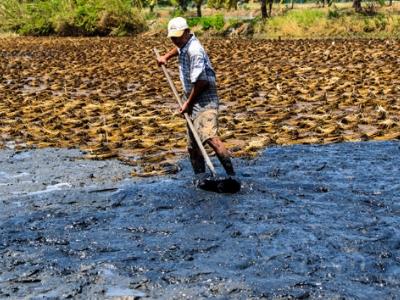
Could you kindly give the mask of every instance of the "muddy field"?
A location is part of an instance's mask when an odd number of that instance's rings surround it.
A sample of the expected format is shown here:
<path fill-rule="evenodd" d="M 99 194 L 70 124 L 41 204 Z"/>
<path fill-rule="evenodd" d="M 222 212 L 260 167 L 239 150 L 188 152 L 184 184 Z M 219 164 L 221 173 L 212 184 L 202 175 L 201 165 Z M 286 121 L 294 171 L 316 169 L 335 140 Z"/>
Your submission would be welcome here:
<path fill-rule="evenodd" d="M 33 150 L 17 154 L 7 150 L 0 153 L 0 168 L 9 170 L 8 178 L 0 172 L 0 182 L 14 186 L 0 197 L 0 299 L 11 299 L 198 299 L 400 299 L 400 210 L 399 157 L 400 146 L 398 142 L 381 142 L 341 143 L 321 146 L 301 145 L 286 147 L 270 147 L 256 160 L 235 160 L 243 185 L 242 192 L 232 195 L 216 194 L 194 189 L 191 185 L 191 172 L 188 160 L 180 161 L 183 171 L 175 175 L 140 179 L 129 177 L 129 171 L 115 161 L 106 161 L 112 177 L 121 176 L 120 180 L 106 180 L 102 161 L 68 161 L 81 155 L 75 150 Z M 36 183 L 24 181 L 23 173 L 29 173 Z M 80 175 L 70 177 L 73 167 Z M 38 162 L 48 161 L 38 171 Z M 65 166 L 66 172 L 59 172 L 61 164 Z"/>
<path fill-rule="evenodd" d="M 117 157 L 135 166 L 133 173 L 145 175 L 177 172 L 175 163 L 185 151 L 185 127 L 169 88 L 160 69 L 156 66 L 152 48 L 156 46 L 162 51 L 172 46 L 171 42 L 163 37 L 145 36 L 140 38 L 94 39 L 2 39 L 0 51 L 0 147 L 44 147 L 79 148 L 87 151 L 87 157 L 101 158 Z M 219 89 L 222 104 L 220 122 L 222 136 L 236 157 L 255 156 L 258 151 L 267 145 L 308 144 L 348 141 L 396 139 L 400 137 L 399 117 L 400 73 L 400 42 L 396 40 L 326 40 L 272 41 L 211 39 L 204 42 L 218 75 Z M 176 62 L 170 64 L 173 77 L 177 80 Z"/>
<path fill-rule="evenodd" d="M 220 126 L 222 136 L 232 152 L 242 184 L 242 192 L 232 195 L 216 194 L 194 189 L 192 175 L 185 153 L 185 125 L 162 73 L 156 65 L 152 48 L 167 49 L 172 44 L 164 38 L 144 36 L 139 38 L 103 39 L 16 38 L 0 40 L 0 299 L 203 299 L 400 299 L 400 184 L 400 142 L 400 42 L 391 40 L 260 41 L 254 40 L 204 40 L 218 75 L 221 102 Z M 178 77 L 175 62 L 169 66 L 176 81 Z M 148 178 L 133 176 L 162 175 Z"/>

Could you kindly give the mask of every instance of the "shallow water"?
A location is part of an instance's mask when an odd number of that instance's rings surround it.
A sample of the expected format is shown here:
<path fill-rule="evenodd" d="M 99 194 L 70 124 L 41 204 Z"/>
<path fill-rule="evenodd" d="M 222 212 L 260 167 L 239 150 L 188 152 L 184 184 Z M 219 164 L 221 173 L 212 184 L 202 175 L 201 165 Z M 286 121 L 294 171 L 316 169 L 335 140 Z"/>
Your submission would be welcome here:
<path fill-rule="evenodd" d="M 297 299 L 400 299 L 400 225 L 399 184 L 400 142 L 385 142 L 344 143 L 320 146 L 299 146 L 268 148 L 257 160 L 236 161 L 243 184 L 242 192 L 234 195 L 216 194 L 194 189 L 190 184 L 191 174 L 187 160 L 180 163 L 183 170 L 175 176 L 103 183 L 37 193 L 39 187 L 35 186 L 18 195 L 4 192 L 0 204 L 0 251 L 1 255 L 0 280 L 0 298 L 11 299 L 27 296 L 32 299 L 54 299 L 71 297 L 77 299 L 130 297 L 130 299 L 148 298 L 173 299 L 196 299 L 207 297 L 226 299 L 292 298 Z M 20 159 L 28 159 L 28 154 L 20 154 Z M 33 173 L 26 165 L 24 172 Z"/>

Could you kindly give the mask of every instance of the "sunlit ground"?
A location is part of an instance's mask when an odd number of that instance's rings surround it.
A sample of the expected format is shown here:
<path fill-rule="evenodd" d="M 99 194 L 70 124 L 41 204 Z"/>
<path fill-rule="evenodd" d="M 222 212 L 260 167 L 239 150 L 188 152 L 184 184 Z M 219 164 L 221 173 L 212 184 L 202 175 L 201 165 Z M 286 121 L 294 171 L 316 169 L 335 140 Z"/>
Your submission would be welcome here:
<path fill-rule="evenodd" d="M 103 159 L 115 156 L 137 167 L 137 174 L 148 175 L 170 172 L 174 164 L 186 151 L 186 127 L 177 110 L 177 106 L 162 72 L 156 64 L 152 48 L 157 46 L 161 52 L 171 47 L 170 41 L 161 36 L 112 39 L 106 38 L 5 38 L 1 39 L 0 62 L 0 147 L 28 148 L 33 147 L 70 147 L 84 149 L 90 158 Z M 211 39 L 203 41 L 217 72 L 220 98 L 220 134 L 235 157 L 253 157 L 266 146 L 273 145 L 329 143 L 347 141 L 399 139 L 400 135 L 399 119 L 400 81 L 399 40 L 329 40 L 267 41 Z M 169 67 L 176 84 L 180 88 L 176 62 L 171 62 Z"/>

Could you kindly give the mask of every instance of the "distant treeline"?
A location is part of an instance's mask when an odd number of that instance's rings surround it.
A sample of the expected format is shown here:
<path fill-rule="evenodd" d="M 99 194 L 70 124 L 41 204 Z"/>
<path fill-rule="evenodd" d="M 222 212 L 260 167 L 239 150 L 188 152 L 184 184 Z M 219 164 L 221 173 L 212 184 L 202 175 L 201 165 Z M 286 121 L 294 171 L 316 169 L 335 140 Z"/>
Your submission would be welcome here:
<path fill-rule="evenodd" d="M 272 8 L 274 4 L 285 4 L 293 9 L 294 3 L 316 3 L 324 7 L 325 5 L 330 6 L 336 3 L 341 2 L 352 2 L 352 5 L 355 11 L 359 13 L 364 12 L 361 4 L 362 0 L 290 0 L 252 0 L 256 3 L 260 3 L 260 10 L 262 19 L 266 19 L 272 16 Z M 192 5 L 196 6 L 197 10 L 197 16 L 201 18 L 202 14 L 201 9 L 204 3 L 208 5 L 206 6 L 218 9 L 222 8 L 233 9 L 237 9 L 239 6 L 250 2 L 250 0 L 172 0 L 170 1 L 183 11 L 187 10 L 188 6 Z M 140 5 L 148 5 L 152 8 L 157 2 L 157 0 L 133 0 L 140 2 Z M 385 5 L 385 0 L 368 0 L 368 6 L 374 5 L 376 3 L 380 5 Z M 392 5 L 393 0 L 388 0 L 388 5 Z M 166 1 L 164 0 L 158 0 L 161 1 Z"/>
<path fill-rule="evenodd" d="M 241 34 L 272 38 L 279 37 L 333 37 L 338 36 L 399 37 L 400 27 L 400 14 L 392 9 L 383 9 L 392 5 L 392 1 L 378 0 L 371 0 L 362 4 L 361 0 L 351 0 L 351 6 L 347 5 L 345 9 L 339 7 L 339 2 L 347 2 L 342 0 L 267 0 L 237 0 L 55 0 L 0 0 L 0 31 L 7 32 L 15 32 L 21 35 L 98 36 L 116 36 L 131 35 L 148 30 L 148 24 L 152 24 L 152 29 L 164 30 L 168 18 L 180 15 L 188 17 L 190 26 L 202 31 L 212 31 L 218 35 Z M 240 9 L 246 14 L 250 7 L 260 11 L 250 17 L 242 14 L 242 18 L 229 18 L 229 11 Z M 295 3 L 316 3 L 313 7 L 296 10 L 292 9 Z M 220 12 L 212 15 L 202 16 L 202 9 L 204 5 Z M 163 17 L 158 13 L 163 10 Z"/>

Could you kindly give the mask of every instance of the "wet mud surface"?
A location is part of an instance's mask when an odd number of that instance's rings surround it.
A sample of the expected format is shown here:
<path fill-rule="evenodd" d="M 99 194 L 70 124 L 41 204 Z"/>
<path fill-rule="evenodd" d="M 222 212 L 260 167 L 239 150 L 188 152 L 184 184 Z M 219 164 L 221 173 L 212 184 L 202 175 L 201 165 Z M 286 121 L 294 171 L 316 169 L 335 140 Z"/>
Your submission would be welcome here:
<path fill-rule="evenodd" d="M 60 157 L 80 156 L 71 150 L 34 150 L 18 153 L 20 162 L 12 164 L 12 151 L 1 153 L 0 240 L 0 299 L 61 299 L 66 298 L 85 299 L 196 299 L 208 297 L 219 299 L 381 299 L 399 299 L 400 281 L 400 226 L 399 142 L 377 142 L 345 143 L 318 146 L 300 145 L 285 147 L 269 147 L 255 160 L 235 160 L 243 185 L 241 193 L 231 195 L 217 194 L 194 189 L 191 185 L 191 172 L 187 160 L 180 162 L 183 171 L 171 176 L 137 179 L 123 176 L 130 167 L 106 161 L 113 175 L 121 178 L 113 182 L 95 172 L 99 161 L 91 161 L 81 170 L 76 162 L 81 178 L 73 183 L 56 168 L 56 159 L 40 166 L 33 165 L 38 151 L 56 151 Z M 70 183 L 49 189 L 44 185 L 25 185 L 13 177 L 18 172 L 26 172 L 39 182 L 48 182 L 58 174 L 60 183 Z M 93 173 L 100 179 L 95 183 L 83 175 Z M 3 183 L 7 181 L 17 187 L 13 190 Z M 43 168 L 40 177 L 34 172 Z"/>

